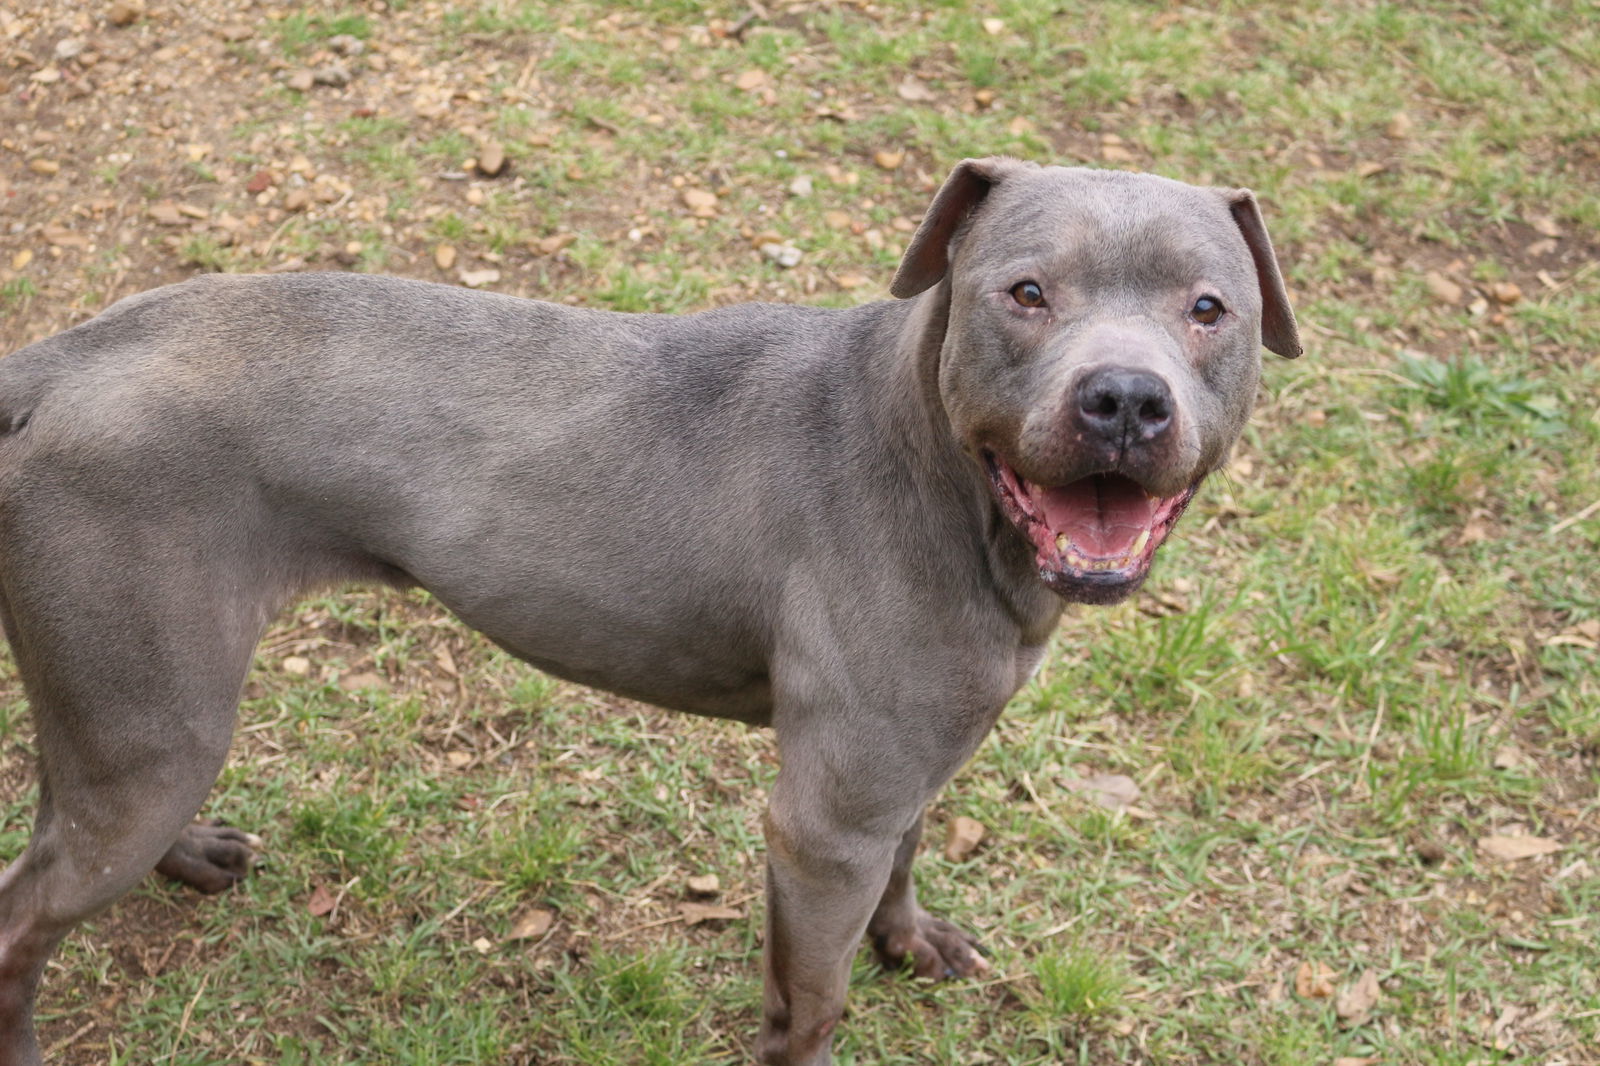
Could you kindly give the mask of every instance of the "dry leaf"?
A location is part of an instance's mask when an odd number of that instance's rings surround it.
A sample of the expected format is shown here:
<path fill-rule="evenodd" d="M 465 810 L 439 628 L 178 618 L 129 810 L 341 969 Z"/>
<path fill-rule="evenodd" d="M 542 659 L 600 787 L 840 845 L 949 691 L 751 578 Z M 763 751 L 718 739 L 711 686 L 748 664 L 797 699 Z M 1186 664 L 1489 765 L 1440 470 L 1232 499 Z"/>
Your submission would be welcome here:
<path fill-rule="evenodd" d="M 927 86 L 924 82 L 914 76 L 908 75 L 897 87 L 897 93 L 901 99 L 910 102 L 925 102 L 934 100 L 936 96 Z"/>
<path fill-rule="evenodd" d="M 1339 1057 L 1334 1060 L 1333 1066 L 1375 1066 L 1382 1061 L 1379 1057 L 1374 1056 L 1372 1057 Z"/>
<path fill-rule="evenodd" d="M 905 156 L 904 151 L 877 150 L 874 154 L 874 163 L 883 170 L 895 170 L 903 163 Z"/>
<path fill-rule="evenodd" d="M 11 267 L 13 271 L 22 271 L 32 260 L 35 254 L 29 249 L 20 249 L 13 257 L 11 263 Z"/>
<path fill-rule="evenodd" d="M 326 886 L 319 884 L 314 887 L 307 904 L 307 910 L 313 916 L 321 917 L 331 913 L 337 904 L 337 898 Z"/>
<path fill-rule="evenodd" d="M 1367 968 L 1356 982 L 1339 993 L 1335 1003 L 1335 1008 L 1338 1016 L 1354 1025 L 1358 1025 L 1365 1021 L 1371 1010 L 1381 998 L 1381 990 L 1375 972 Z"/>
<path fill-rule="evenodd" d="M 1325 964 L 1318 961 L 1307 960 L 1302 962 L 1295 972 L 1295 992 L 1299 997 L 1316 999 L 1331 997 L 1334 993 L 1334 971 Z"/>
<path fill-rule="evenodd" d="M 1554 853 L 1563 849 L 1564 845 L 1552 839 L 1532 836 L 1506 836 L 1492 835 L 1478 840 L 1478 848 L 1491 858 L 1507 861 L 1514 861 L 1536 856 Z"/>
<path fill-rule="evenodd" d="M 735 87 L 743 91 L 751 91 L 764 85 L 767 80 L 767 74 L 761 69 L 750 69 L 739 74 L 735 81 Z"/>
<path fill-rule="evenodd" d="M 543 936 L 553 925 L 554 913 L 546 909 L 535 907 L 523 912 L 515 921 L 505 938 L 508 941 L 535 939 Z"/>
<path fill-rule="evenodd" d="M 1101 807 L 1111 810 L 1120 810 L 1129 806 L 1139 798 L 1140 791 L 1136 783 L 1128 776 L 1117 774 L 1100 774 L 1084 779 L 1077 779 L 1064 782 L 1067 788 L 1083 795 Z"/>
<path fill-rule="evenodd" d="M 986 830 L 982 823 L 968 817 L 958 816 L 948 823 L 944 851 L 945 857 L 951 861 L 962 861 L 971 855 L 986 835 Z"/>
<path fill-rule="evenodd" d="M 745 918 L 743 909 L 721 905 L 687 902 L 677 904 L 677 911 L 683 918 L 686 925 L 692 926 L 705 921 L 718 920 L 735 920 Z"/>

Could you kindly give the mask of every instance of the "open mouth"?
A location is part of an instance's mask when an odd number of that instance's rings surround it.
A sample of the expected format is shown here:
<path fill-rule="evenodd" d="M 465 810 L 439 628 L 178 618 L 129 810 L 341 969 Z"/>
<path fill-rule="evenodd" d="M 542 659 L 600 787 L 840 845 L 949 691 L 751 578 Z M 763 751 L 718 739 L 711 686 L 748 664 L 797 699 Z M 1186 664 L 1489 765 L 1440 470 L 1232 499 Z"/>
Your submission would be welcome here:
<path fill-rule="evenodd" d="M 1060 486 L 1045 486 L 1024 479 L 1002 458 L 986 451 L 984 456 L 992 484 L 1006 517 L 1034 544 L 1041 579 L 1058 594 L 1079 600 L 1107 602 L 1125 597 L 1145 579 L 1156 552 L 1195 493 L 1198 481 L 1174 496 L 1152 496 L 1136 481 L 1115 473 L 1094 474 Z"/>

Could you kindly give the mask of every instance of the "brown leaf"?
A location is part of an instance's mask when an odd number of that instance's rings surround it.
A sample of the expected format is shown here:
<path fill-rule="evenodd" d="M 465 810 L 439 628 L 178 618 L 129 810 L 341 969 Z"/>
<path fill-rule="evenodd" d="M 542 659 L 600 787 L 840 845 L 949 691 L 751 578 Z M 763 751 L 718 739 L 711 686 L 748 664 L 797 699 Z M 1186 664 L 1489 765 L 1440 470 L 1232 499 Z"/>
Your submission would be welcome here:
<path fill-rule="evenodd" d="M 518 916 L 505 938 L 509 941 L 541 938 L 552 927 L 555 915 L 545 908 L 534 907 L 528 909 Z"/>
<path fill-rule="evenodd" d="M 318 884 L 313 887 L 312 893 L 307 903 L 307 910 L 311 915 L 320 917 L 331 913 L 337 904 L 337 896 L 324 885 Z"/>
<path fill-rule="evenodd" d="M 1479 849 L 1491 858 L 1506 861 L 1515 861 L 1531 857 L 1554 853 L 1563 849 L 1564 845 L 1553 839 L 1531 836 L 1509 836 L 1491 835 L 1477 841 Z"/>
<path fill-rule="evenodd" d="M 892 171 L 896 169 L 903 163 L 905 156 L 904 151 L 877 150 L 874 154 L 874 162 L 879 168 Z"/>
<path fill-rule="evenodd" d="M 983 824 L 969 817 L 957 816 L 948 823 L 944 851 L 945 857 L 951 861 L 962 861 L 972 854 L 986 835 L 986 829 Z"/>
<path fill-rule="evenodd" d="M 735 81 L 735 87 L 742 91 L 751 91 L 764 85 L 767 81 L 767 74 L 762 69 L 749 69 L 738 75 Z"/>
<path fill-rule="evenodd" d="M 1299 997 L 1316 999 L 1332 997 L 1334 993 L 1333 981 L 1334 971 L 1325 964 L 1318 961 L 1306 960 L 1297 968 L 1295 976 L 1295 992 Z"/>
<path fill-rule="evenodd" d="M 685 925 L 690 926 L 713 920 L 737 920 L 745 917 L 745 912 L 739 908 L 720 905 L 689 902 L 682 902 L 677 905 L 677 912 L 683 917 Z"/>
<path fill-rule="evenodd" d="M 1334 1002 L 1337 1015 L 1354 1025 L 1364 1022 L 1371 1010 L 1381 998 L 1381 990 L 1375 972 L 1367 968 L 1357 981 L 1340 992 Z"/>

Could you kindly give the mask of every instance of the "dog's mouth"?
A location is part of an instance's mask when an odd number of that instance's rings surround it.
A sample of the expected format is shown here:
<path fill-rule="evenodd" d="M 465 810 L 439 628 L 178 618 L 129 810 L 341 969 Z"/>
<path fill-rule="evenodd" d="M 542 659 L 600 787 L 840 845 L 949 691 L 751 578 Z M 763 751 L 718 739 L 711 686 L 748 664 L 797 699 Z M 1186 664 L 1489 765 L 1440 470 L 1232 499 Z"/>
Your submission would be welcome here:
<path fill-rule="evenodd" d="M 1004 514 L 1035 547 L 1040 579 L 1060 596 L 1080 602 L 1107 603 L 1119 601 L 1136 589 L 1147 576 L 1155 554 L 1194 495 L 1199 481 L 1173 496 L 1152 496 L 1135 480 L 1113 472 L 1095 474 L 1058 486 L 1044 486 L 1023 478 L 1002 458 L 985 450 L 984 457 L 992 485 Z"/>

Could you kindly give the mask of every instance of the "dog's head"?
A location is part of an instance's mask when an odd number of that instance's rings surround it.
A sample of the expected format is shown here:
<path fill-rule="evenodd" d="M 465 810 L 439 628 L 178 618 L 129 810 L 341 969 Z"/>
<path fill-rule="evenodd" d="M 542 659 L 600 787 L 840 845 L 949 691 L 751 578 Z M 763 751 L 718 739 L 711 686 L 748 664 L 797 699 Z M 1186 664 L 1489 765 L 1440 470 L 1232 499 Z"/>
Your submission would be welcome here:
<path fill-rule="evenodd" d="M 939 394 L 954 432 L 989 476 L 997 507 L 1035 550 L 1040 578 L 1069 601 L 1108 603 L 1124 599 L 1144 581 L 1154 556 L 1204 477 L 1224 464 L 1254 405 L 1262 345 L 1287 358 L 1301 354 L 1296 324 L 1256 201 L 1248 190 L 1201 188 L 1149 175 L 1053 167 L 995 158 L 961 162 L 937 194 L 891 283 L 894 296 L 907 298 L 939 285 L 949 301 L 938 372 Z"/>

